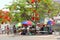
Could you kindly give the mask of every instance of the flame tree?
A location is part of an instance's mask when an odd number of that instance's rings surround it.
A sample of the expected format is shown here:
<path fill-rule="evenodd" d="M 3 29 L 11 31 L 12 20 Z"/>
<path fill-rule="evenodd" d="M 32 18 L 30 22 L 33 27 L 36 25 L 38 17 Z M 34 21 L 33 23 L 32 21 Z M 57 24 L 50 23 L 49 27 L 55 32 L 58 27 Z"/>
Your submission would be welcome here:
<path fill-rule="evenodd" d="M 10 15 L 12 18 L 12 22 L 17 21 L 19 21 L 17 22 L 29 19 L 33 21 L 35 21 L 35 22 L 40 20 L 40 18 L 45 18 L 47 14 L 48 17 L 52 17 L 57 15 L 60 9 L 58 3 L 56 3 L 51 0 L 14 0 L 11 6 L 10 4 L 7 8 L 10 10 L 10 14 L 12 15 Z"/>

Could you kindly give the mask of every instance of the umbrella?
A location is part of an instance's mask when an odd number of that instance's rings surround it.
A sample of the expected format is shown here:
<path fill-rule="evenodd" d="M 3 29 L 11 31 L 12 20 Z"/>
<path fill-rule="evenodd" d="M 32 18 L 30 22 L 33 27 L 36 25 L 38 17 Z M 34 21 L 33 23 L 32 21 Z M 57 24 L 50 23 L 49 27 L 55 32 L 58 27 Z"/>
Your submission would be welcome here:
<path fill-rule="evenodd" d="M 31 21 L 27 21 L 27 25 L 32 26 L 30 25 L 35 25 L 35 23 Z"/>
<path fill-rule="evenodd" d="M 23 21 L 22 24 L 27 24 L 27 21 Z"/>
<path fill-rule="evenodd" d="M 27 25 L 32 25 L 32 21 L 27 21 Z"/>
<path fill-rule="evenodd" d="M 19 23 L 15 25 L 17 27 L 21 27 L 22 25 L 23 24 Z"/>
<path fill-rule="evenodd" d="M 36 25 L 33 21 L 32 24 L 32 25 Z"/>
<path fill-rule="evenodd" d="M 32 21 L 23 21 L 22 24 L 32 25 Z"/>
<path fill-rule="evenodd" d="M 26 27 L 28 26 L 27 23 L 28 25 L 27 21 L 23 21 L 22 24 L 25 28 Z"/>
<path fill-rule="evenodd" d="M 24 26 L 22 27 L 27 27 L 29 25 L 25 24 L 21 24 Z"/>
<path fill-rule="evenodd" d="M 36 24 L 29 20 L 27 21 L 23 21 L 22 24 L 32 26 L 30 25 L 34 25 Z"/>

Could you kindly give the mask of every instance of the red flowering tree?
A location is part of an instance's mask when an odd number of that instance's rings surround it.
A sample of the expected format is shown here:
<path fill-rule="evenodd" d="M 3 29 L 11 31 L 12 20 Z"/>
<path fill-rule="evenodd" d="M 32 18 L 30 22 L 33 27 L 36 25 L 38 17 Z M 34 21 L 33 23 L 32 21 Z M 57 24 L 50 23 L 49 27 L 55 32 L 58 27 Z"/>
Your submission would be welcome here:
<path fill-rule="evenodd" d="M 0 10 L 0 22 L 8 22 L 6 21 L 10 22 L 11 21 L 11 17 L 9 16 L 9 12 L 7 11 Z"/>

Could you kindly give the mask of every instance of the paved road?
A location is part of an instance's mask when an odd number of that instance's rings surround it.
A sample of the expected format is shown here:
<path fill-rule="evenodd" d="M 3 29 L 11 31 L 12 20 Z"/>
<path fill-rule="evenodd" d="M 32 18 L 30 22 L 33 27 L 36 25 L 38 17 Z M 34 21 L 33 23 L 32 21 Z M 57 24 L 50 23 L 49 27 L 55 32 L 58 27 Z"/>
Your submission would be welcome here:
<path fill-rule="evenodd" d="M 21 36 L 14 35 L 16 36 L 12 35 L 0 35 L 0 40 L 58 40 L 56 39 L 60 40 L 60 36 L 54 35 L 43 35 L 31 36 L 25 36 L 19 35 Z"/>

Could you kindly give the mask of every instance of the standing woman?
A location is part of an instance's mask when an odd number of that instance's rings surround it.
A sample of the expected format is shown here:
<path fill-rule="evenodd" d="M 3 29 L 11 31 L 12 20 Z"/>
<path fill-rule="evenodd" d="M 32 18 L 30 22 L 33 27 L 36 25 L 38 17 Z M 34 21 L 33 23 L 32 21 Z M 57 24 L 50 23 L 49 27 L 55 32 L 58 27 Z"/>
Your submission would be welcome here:
<path fill-rule="evenodd" d="M 5 32 L 5 27 L 3 21 L 1 24 L 2 34 Z"/>
<path fill-rule="evenodd" d="M 6 27 L 6 31 L 7 35 L 9 35 L 9 31 L 10 31 L 8 24 Z"/>
<path fill-rule="evenodd" d="M 16 28 L 14 24 L 13 29 L 13 33 L 16 34 Z"/>
<path fill-rule="evenodd" d="M 0 34 L 2 34 L 1 24 L 0 27 Z"/>

